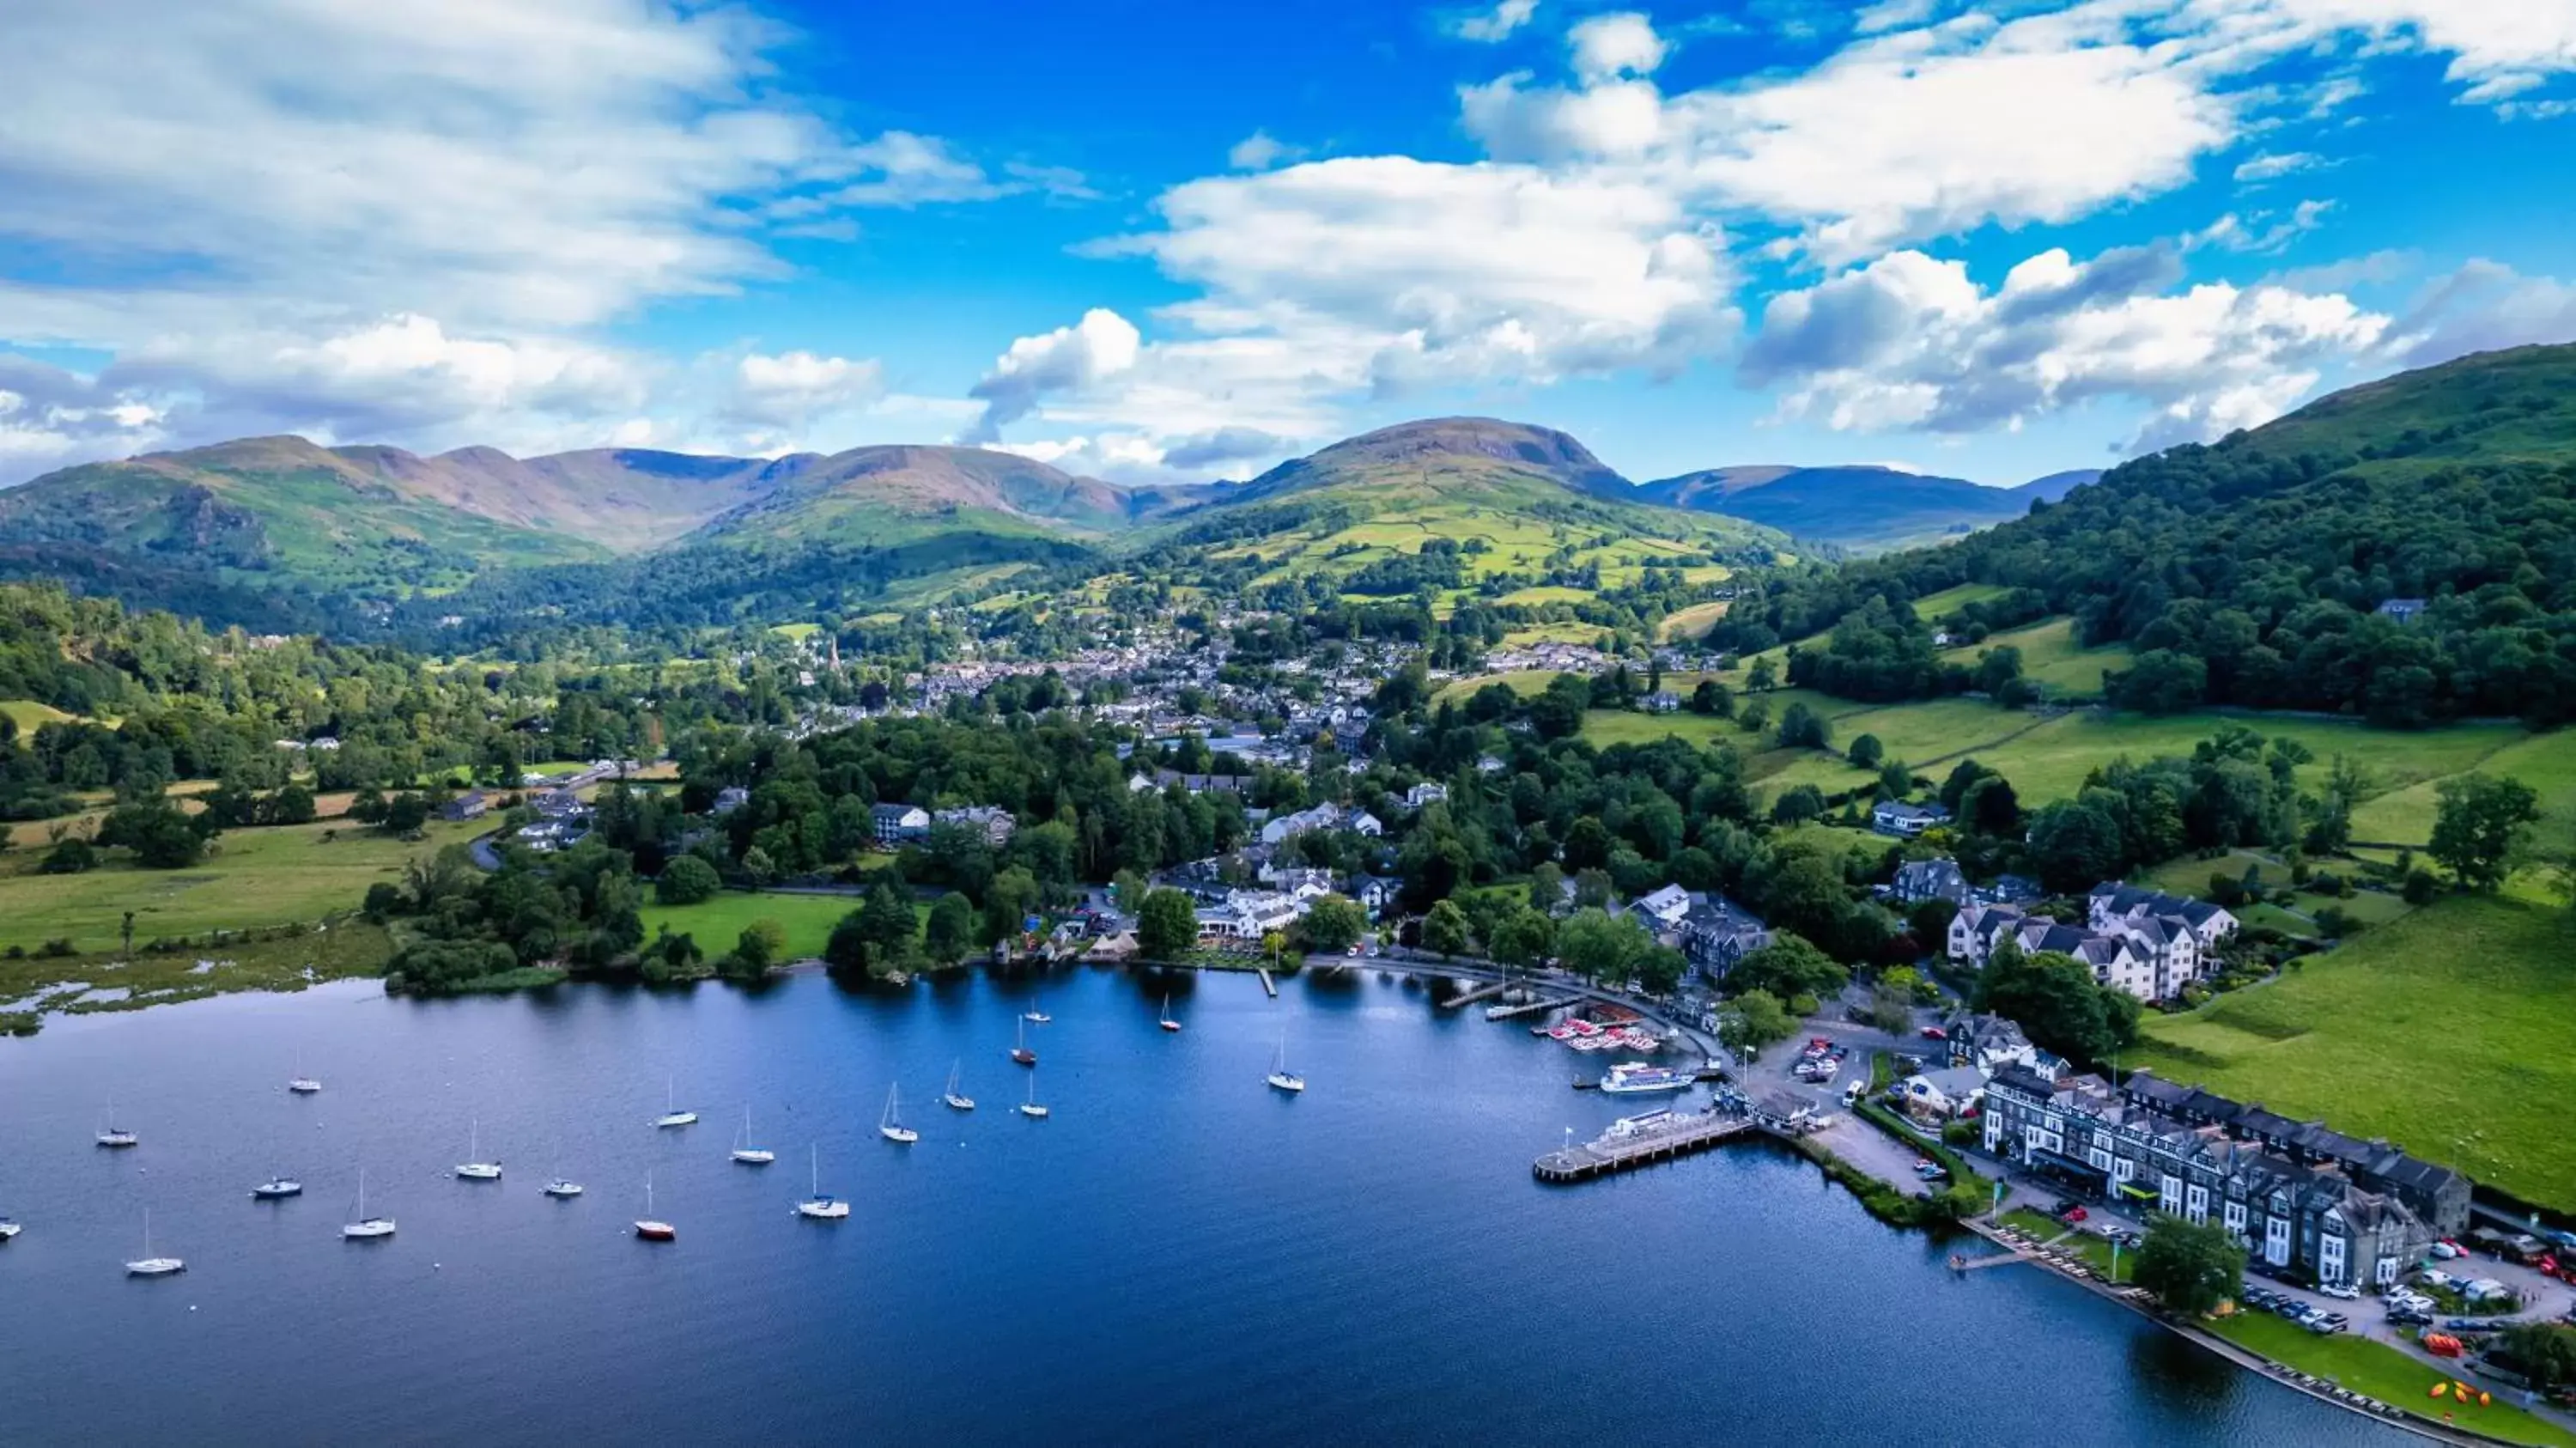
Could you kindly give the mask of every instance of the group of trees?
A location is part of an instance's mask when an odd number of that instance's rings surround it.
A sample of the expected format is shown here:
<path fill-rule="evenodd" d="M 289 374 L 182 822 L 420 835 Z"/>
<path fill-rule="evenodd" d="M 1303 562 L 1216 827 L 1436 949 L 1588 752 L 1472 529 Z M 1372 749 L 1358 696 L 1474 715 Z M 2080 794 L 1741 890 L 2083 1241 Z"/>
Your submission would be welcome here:
<path fill-rule="evenodd" d="M 2541 387 L 2500 375 L 2463 383 L 2476 397 L 2384 399 L 2378 417 L 2305 422 L 2141 457 L 2028 516 L 1932 550 L 1780 575 L 1733 607 L 1710 637 L 1717 646 L 1750 652 L 1830 632 L 1791 662 L 1790 681 L 1861 700 L 1926 697 L 1973 686 L 1999 692 L 2005 678 L 1970 680 L 1938 658 L 1930 637 L 1936 623 L 1971 639 L 2048 614 L 2072 615 L 2083 644 L 2127 643 L 2134 661 L 2107 681 L 2108 699 L 2122 706 L 2163 712 L 2211 704 L 2349 713 L 2401 728 L 2467 716 L 2514 715 L 2545 726 L 2576 715 L 2576 607 L 2567 597 L 2576 550 L 2576 461 L 2533 459 L 2529 447 L 2489 451 L 2483 439 L 2530 427 L 2534 412 L 2565 416 L 2563 386 Z M 1940 620 L 1918 617 L 1912 602 L 1966 581 L 2006 587 L 2007 595 Z M 2400 413 L 2424 405 L 2447 417 L 2437 426 L 2404 427 Z M 2412 618 L 2377 612 L 2390 597 L 2431 600 Z"/>

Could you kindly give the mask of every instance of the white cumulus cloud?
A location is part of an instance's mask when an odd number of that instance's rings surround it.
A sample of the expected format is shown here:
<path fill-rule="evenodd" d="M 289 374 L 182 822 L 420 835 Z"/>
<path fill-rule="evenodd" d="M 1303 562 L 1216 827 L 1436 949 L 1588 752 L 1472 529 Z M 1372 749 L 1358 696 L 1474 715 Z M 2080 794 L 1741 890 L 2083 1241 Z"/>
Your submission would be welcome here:
<path fill-rule="evenodd" d="M 1046 394 L 1090 389 L 1135 367 L 1141 339 L 1138 328 L 1114 311 L 1095 307 L 1074 324 L 1015 340 L 969 394 L 986 404 L 981 417 L 959 437 L 963 443 L 989 443 L 999 438 L 1001 428 L 1033 412 Z"/>
<path fill-rule="evenodd" d="M 1538 0 L 1500 0 L 1490 11 L 1480 11 L 1455 18 L 1450 27 L 1453 34 L 1470 41 L 1496 43 L 1506 39 L 1530 22 L 1536 12 Z"/>

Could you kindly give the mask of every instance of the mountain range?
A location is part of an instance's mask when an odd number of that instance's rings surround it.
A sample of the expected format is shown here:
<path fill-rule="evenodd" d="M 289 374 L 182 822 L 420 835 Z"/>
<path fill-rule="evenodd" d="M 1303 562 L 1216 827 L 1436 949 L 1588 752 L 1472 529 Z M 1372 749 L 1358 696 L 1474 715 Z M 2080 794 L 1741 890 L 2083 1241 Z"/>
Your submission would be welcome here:
<path fill-rule="evenodd" d="M 190 574 L 200 583 L 393 596 L 454 588 L 491 571 L 602 563 L 692 547 L 921 549 L 956 567 L 982 547 L 1024 557 L 1029 543 L 1110 549 L 1167 536 L 1224 534 L 1296 566 L 1349 574 L 1399 543 L 1344 535 L 1353 520 L 1401 515 L 1423 533 L 1513 548 L 1508 561 L 1534 569 L 1578 527 L 1595 527 L 1594 561 L 1616 569 L 1655 562 L 1656 547 L 1608 548 L 1610 536 L 1657 540 L 1668 554 L 1782 547 L 1782 535 L 1861 551 L 1940 536 L 2020 515 L 2034 492 L 2090 478 L 2066 473 L 2011 491 L 1880 468 L 1725 467 L 1635 486 L 1564 432 L 1494 419 L 1457 417 L 1413 421 L 1348 439 L 1239 483 L 1128 488 L 994 449 L 902 444 L 754 459 L 635 449 L 591 449 L 521 459 L 487 446 L 423 455 L 388 446 L 323 446 L 295 436 L 261 437 L 67 468 L 0 492 L 0 572 L 79 572 L 134 589 L 140 576 Z"/>

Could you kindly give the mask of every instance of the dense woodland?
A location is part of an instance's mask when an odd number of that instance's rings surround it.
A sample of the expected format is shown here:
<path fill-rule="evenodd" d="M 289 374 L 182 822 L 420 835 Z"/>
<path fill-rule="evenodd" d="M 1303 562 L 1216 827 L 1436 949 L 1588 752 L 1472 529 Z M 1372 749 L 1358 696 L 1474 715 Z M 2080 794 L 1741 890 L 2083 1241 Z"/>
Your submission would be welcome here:
<path fill-rule="evenodd" d="M 2395 405 L 2327 407 L 2212 446 L 2185 446 L 2127 463 L 2030 516 L 1938 549 L 1781 577 L 1736 607 L 1711 636 L 1718 646 L 1749 651 L 1825 634 L 1792 659 L 1789 680 L 1862 700 L 1919 697 L 1980 687 L 1971 670 L 1939 663 L 1929 635 L 1938 623 L 1969 639 L 2048 614 L 2071 615 L 2085 644 L 2128 643 L 2137 656 L 2108 682 L 2111 703 L 2160 712 L 2208 703 L 2348 713 L 2402 728 L 2462 717 L 2519 717 L 2544 726 L 2576 718 L 2576 441 L 2576 412 L 2547 378 L 2504 368 L 2428 377 L 2413 409 L 2445 420 L 2402 428 L 2385 415 Z M 1912 601 L 1969 581 L 2017 590 L 2010 597 L 1941 621 L 1916 616 Z M 2420 615 L 2398 619 L 2376 611 L 2389 599 L 2428 601 Z"/>

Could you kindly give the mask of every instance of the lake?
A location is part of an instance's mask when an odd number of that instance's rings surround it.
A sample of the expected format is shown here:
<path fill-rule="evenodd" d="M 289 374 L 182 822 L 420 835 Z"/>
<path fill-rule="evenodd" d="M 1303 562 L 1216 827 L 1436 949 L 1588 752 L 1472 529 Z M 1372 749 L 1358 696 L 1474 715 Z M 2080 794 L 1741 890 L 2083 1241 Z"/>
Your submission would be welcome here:
<path fill-rule="evenodd" d="M 0 1207 L 26 1226 L 0 1253 L 0 1442 L 961 1442 L 1306 1444 L 1679 1441 L 2138 1444 L 2399 1443 L 2403 1436 L 2259 1380 L 2060 1280 L 2020 1268 L 1952 1275 L 1944 1243 L 1883 1228 L 1795 1156 L 1755 1144 L 1570 1189 L 1534 1183 L 1531 1157 L 1640 1105 L 1567 1089 L 1603 1062 L 1378 979 L 1284 982 L 1275 1002 L 1248 976 L 1181 977 L 1171 1007 L 1188 1029 L 1160 1032 L 1161 982 L 1092 970 L 1036 978 L 967 977 L 876 995 L 802 975 L 759 993 L 570 987 L 536 997 L 387 1001 L 371 982 L 52 1022 L 33 1040 L 0 1042 Z M 1031 1074 L 1007 1061 L 1018 1013 L 1036 999 L 1055 1020 L 1029 1030 L 1045 1122 L 1016 1113 Z M 838 1224 L 796 1219 L 811 1147 L 853 1215 Z M 370 1209 L 400 1221 L 389 1242 L 339 1240 L 363 1167 Z M 155 1250 L 188 1260 L 183 1277 L 126 1280 L 150 1208 Z M 922 1140 L 900 1148 L 874 1131 L 892 1082 Z M 777 1165 L 748 1169 L 727 1160 L 746 1107 Z M 1262 1084 L 1281 1038 L 1310 1089 L 1291 1099 Z M 116 1153 L 91 1144 L 108 1098 L 142 1145 Z M 648 1175 L 676 1244 L 634 1240 Z M 301 1199 L 255 1204 L 248 1190 L 276 1169 L 304 1180 Z M 503 1181 L 456 1180 L 472 1127 Z M 954 1061 L 981 1109 L 959 1115 L 936 1101 Z M 699 1126 L 655 1131 L 668 1080 Z M 557 1170 L 589 1188 L 567 1203 L 538 1194 Z M 327 1088 L 307 1098 L 283 1090 L 299 1064 Z"/>

